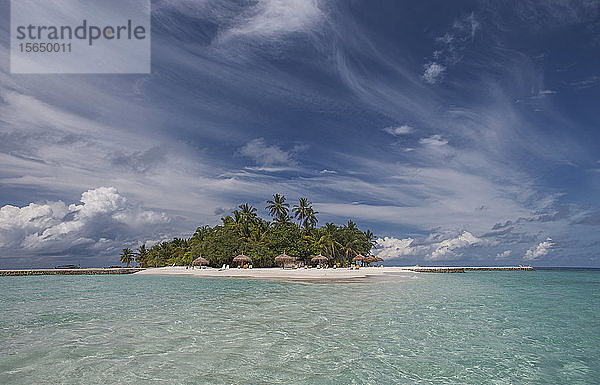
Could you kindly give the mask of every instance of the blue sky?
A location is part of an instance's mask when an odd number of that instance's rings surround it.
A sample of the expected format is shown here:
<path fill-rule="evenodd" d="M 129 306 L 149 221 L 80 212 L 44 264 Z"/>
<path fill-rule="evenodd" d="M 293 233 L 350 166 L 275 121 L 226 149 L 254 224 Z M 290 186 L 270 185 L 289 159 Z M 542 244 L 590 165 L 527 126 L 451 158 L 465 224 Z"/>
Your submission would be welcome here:
<path fill-rule="evenodd" d="M 264 211 L 264 201 L 278 191 L 293 200 L 306 195 L 320 212 L 319 223 L 351 219 L 380 236 L 376 252 L 394 264 L 504 265 L 525 263 L 540 266 L 600 266 L 600 110 L 600 14 L 598 1 L 353 1 L 279 0 L 237 1 L 165 0 L 152 2 L 152 75 L 10 75 L 8 1 L 0 4 L 0 267 L 43 266 L 74 262 L 87 266 L 115 264 L 120 249 L 191 234 L 199 224 L 217 224 L 220 217 L 244 200 Z"/>

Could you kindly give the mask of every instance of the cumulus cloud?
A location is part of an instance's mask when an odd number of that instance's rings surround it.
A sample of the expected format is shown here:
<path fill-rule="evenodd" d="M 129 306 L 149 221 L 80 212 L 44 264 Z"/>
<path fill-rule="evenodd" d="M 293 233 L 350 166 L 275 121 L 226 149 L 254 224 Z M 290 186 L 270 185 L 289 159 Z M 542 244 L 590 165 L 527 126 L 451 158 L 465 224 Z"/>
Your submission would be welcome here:
<path fill-rule="evenodd" d="M 408 134 L 414 131 L 414 130 L 411 126 L 407 125 L 402 125 L 398 126 L 392 126 L 384 128 L 384 131 L 390 134 L 395 136 L 404 135 Z"/>
<path fill-rule="evenodd" d="M 510 250 L 506 250 L 502 252 L 497 254 L 495 258 L 498 259 L 502 259 L 506 258 L 511 255 L 512 251 Z"/>
<path fill-rule="evenodd" d="M 435 84 L 439 82 L 443 76 L 444 72 L 445 72 L 446 68 L 445 66 L 435 62 L 431 62 L 424 65 L 424 71 L 422 75 L 422 79 L 427 83 L 431 84 Z"/>
<path fill-rule="evenodd" d="M 282 150 L 279 146 L 266 144 L 264 138 L 256 138 L 245 145 L 238 151 L 241 155 L 251 159 L 253 161 L 262 169 L 274 169 L 284 167 L 293 167 L 297 165 L 295 158 L 296 154 L 305 151 L 308 147 L 305 145 L 296 145 L 289 151 Z"/>
<path fill-rule="evenodd" d="M 524 257 L 525 260 L 533 260 L 545 255 L 547 255 L 552 248 L 555 244 L 553 242 L 551 238 L 547 238 L 546 240 L 540 243 L 536 246 L 528 250 L 527 251 Z"/>
<path fill-rule="evenodd" d="M 400 258 L 404 256 L 414 255 L 418 253 L 419 248 L 413 245 L 414 239 L 410 238 L 400 239 L 392 237 L 386 237 L 382 238 L 378 238 L 376 241 L 376 245 L 375 254 L 379 257 L 386 259 L 393 259 Z"/>
<path fill-rule="evenodd" d="M 378 256 L 387 259 L 394 259 L 409 256 L 424 256 L 425 260 L 434 261 L 454 260 L 462 256 L 461 250 L 484 242 L 467 231 L 463 231 L 462 233 L 456 236 L 452 236 L 442 240 L 438 239 L 441 235 L 434 235 L 422 240 L 418 243 L 414 238 L 407 238 L 401 239 L 390 237 L 378 238 L 376 241 L 376 247 L 374 253 Z"/>
<path fill-rule="evenodd" d="M 452 260 L 463 255 L 457 250 L 474 245 L 482 241 L 469 232 L 465 231 L 457 237 L 444 240 L 431 246 L 435 249 L 425 258 L 429 260 Z"/>
<path fill-rule="evenodd" d="M 158 226 L 168 224 L 171 220 L 166 214 L 144 209 L 140 206 L 131 204 L 113 187 L 100 187 L 83 192 L 79 204 L 66 204 L 61 201 L 34 203 L 21 207 L 6 205 L 0 208 L 0 249 L 6 254 L 20 255 L 41 254 L 49 255 L 54 254 L 66 255 L 74 248 L 78 248 L 81 253 L 82 247 L 99 251 L 120 247 L 124 243 L 146 232 L 152 232 Z"/>

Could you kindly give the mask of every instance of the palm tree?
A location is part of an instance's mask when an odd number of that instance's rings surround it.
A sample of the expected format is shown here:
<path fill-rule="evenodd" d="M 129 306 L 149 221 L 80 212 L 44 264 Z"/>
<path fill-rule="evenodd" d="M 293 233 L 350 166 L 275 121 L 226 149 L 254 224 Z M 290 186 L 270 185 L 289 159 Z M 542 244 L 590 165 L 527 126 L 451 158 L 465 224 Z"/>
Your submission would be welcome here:
<path fill-rule="evenodd" d="M 336 249 L 341 247 L 340 243 L 335 239 L 335 232 L 337 228 L 333 223 L 326 223 L 325 228 L 322 230 L 323 232 L 317 243 L 320 250 L 334 260 L 336 255 Z"/>
<path fill-rule="evenodd" d="M 350 260 L 350 257 L 354 254 L 358 254 L 356 247 L 359 243 L 360 241 L 356 239 L 354 240 L 349 241 L 344 245 L 342 247 L 342 251 L 343 251 L 346 258 L 346 260 Z"/>
<path fill-rule="evenodd" d="M 145 244 L 139 246 L 135 254 L 135 260 L 140 266 L 144 266 L 147 262 L 148 255 L 148 251 Z"/>
<path fill-rule="evenodd" d="M 134 259 L 134 255 L 132 250 L 128 248 L 124 248 L 126 249 L 123 249 L 121 254 L 120 256 L 120 260 L 122 263 L 126 263 L 127 267 L 129 267 L 131 263 Z"/>
<path fill-rule="evenodd" d="M 313 227 L 317 223 L 316 214 L 319 212 L 315 212 L 312 207 L 312 202 L 309 202 L 306 198 L 300 197 L 298 205 L 294 205 L 292 210 L 294 217 L 298 219 L 299 224 L 301 224 L 306 231 L 309 227 Z"/>
<path fill-rule="evenodd" d="M 288 215 L 289 208 L 289 204 L 285 202 L 285 195 L 275 194 L 273 196 L 273 200 L 267 200 L 267 205 L 266 207 L 270 215 L 279 223 L 284 223 L 289 220 Z"/>
<path fill-rule="evenodd" d="M 298 219 L 300 225 L 303 223 L 308 213 L 308 209 L 310 208 L 311 202 L 309 202 L 306 198 L 302 197 L 299 198 L 299 203 L 298 205 L 294 205 L 292 210 L 294 217 Z"/>
<path fill-rule="evenodd" d="M 292 217 L 290 217 L 287 213 L 283 213 L 285 214 L 278 215 L 276 219 L 275 218 L 275 223 L 280 224 L 287 224 L 291 223 Z"/>
<path fill-rule="evenodd" d="M 329 256 L 333 260 L 335 260 L 336 250 L 340 245 L 333 237 L 331 234 L 326 233 L 326 234 L 322 236 L 317 243 L 319 248 L 322 253 Z"/>
<path fill-rule="evenodd" d="M 225 227 L 228 226 L 233 225 L 235 222 L 233 218 L 229 215 L 226 216 L 220 219 Z"/>
<path fill-rule="evenodd" d="M 256 213 L 257 209 L 247 203 L 243 203 L 238 206 L 241 215 L 244 220 L 252 222 L 256 219 L 257 215 Z"/>
<path fill-rule="evenodd" d="M 351 231 L 353 231 L 358 230 L 356 225 L 353 221 L 349 220 L 347 223 L 346 228 Z"/>
<path fill-rule="evenodd" d="M 365 236 L 369 244 L 373 247 L 376 245 L 375 240 L 377 237 L 370 231 L 372 230 L 366 230 L 364 233 Z"/>
<path fill-rule="evenodd" d="M 238 226 L 242 223 L 243 217 L 241 212 L 237 210 L 235 210 L 232 212 L 233 216 L 233 222 L 234 222 L 236 226 Z"/>
<path fill-rule="evenodd" d="M 315 215 L 319 213 L 316 210 L 315 212 L 311 206 L 308 211 L 307 216 L 305 219 L 303 224 L 306 230 L 307 229 L 314 228 L 318 222 L 317 216 Z"/>

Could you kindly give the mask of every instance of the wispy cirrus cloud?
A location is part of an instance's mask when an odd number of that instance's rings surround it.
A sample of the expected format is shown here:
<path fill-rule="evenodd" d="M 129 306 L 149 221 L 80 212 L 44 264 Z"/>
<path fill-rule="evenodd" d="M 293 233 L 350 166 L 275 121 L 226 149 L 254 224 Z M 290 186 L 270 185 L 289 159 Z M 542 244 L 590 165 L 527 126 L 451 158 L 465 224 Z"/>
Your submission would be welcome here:
<path fill-rule="evenodd" d="M 443 139 L 441 135 L 437 134 L 436 134 L 426 138 L 421 138 L 419 141 L 420 144 L 434 146 L 442 146 L 446 144 L 448 144 L 448 140 Z"/>
<path fill-rule="evenodd" d="M 264 138 L 257 138 L 252 140 L 242 147 L 239 150 L 240 155 L 250 159 L 255 163 L 257 169 L 272 171 L 292 169 L 298 166 L 296 156 L 308 149 L 308 145 L 295 145 L 289 151 L 282 150 L 278 145 L 269 145 L 266 143 Z"/>
<path fill-rule="evenodd" d="M 423 66 L 423 70 L 422 79 L 429 84 L 436 84 L 440 82 L 449 68 L 457 64 L 462 60 L 463 52 L 467 44 L 474 39 L 476 34 L 481 27 L 481 25 L 476 15 L 472 12 L 463 17 L 455 19 L 450 29 L 441 36 L 434 38 L 438 48 L 433 52 L 431 60 Z"/>
<path fill-rule="evenodd" d="M 392 135 L 397 136 L 409 134 L 413 132 L 414 128 L 408 125 L 404 124 L 404 125 L 395 126 L 391 126 L 384 128 L 384 131 Z"/>
<path fill-rule="evenodd" d="M 439 82 L 442 78 L 446 70 L 446 66 L 443 65 L 436 62 L 431 62 L 424 65 L 424 71 L 422 77 L 424 81 L 430 84 L 435 84 Z"/>
<path fill-rule="evenodd" d="M 241 14 L 234 25 L 227 33 L 229 35 L 237 35 L 257 37 L 263 38 L 275 35 L 297 32 L 304 32 L 313 29 L 325 16 L 321 8 L 318 0 L 259 0 Z"/>

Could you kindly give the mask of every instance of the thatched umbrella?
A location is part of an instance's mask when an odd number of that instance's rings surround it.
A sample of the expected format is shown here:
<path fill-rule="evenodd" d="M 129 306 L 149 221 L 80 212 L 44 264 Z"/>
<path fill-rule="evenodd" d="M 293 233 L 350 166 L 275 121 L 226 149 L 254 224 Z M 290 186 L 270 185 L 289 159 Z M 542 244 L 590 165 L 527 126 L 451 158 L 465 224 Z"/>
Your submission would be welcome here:
<path fill-rule="evenodd" d="M 383 261 L 384 261 L 384 259 L 380 257 L 376 257 L 378 262 Z"/>
<path fill-rule="evenodd" d="M 363 255 L 359 254 L 355 256 L 352 260 L 352 261 L 356 263 L 357 262 L 363 262 L 365 261 L 365 257 Z"/>
<path fill-rule="evenodd" d="M 241 255 L 239 255 L 234 258 L 233 259 L 234 262 L 238 262 L 239 265 L 241 265 L 247 262 L 248 263 L 252 263 L 252 259 L 242 253 Z"/>
<path fill-rule="evenodd" d="M 200 265 L 208 265 L 209 263 L 209 261 L 200 256 L 201 257 L 196 258 L 192 263 L 193 266 Z"/>
<path fill-rule="evenodd" d="M 377 258 L 373 256 L 369 256 L 364 259 L 364 261 L 368 263 L 377 262 Z"/>
<path fill-rule="evenodd" d="M 279 255 L 275 258 L 275 262 L 277 263 L 281 263 L 283 266 L 291 264 L 291 263 L 296 261 L 296 258 L 288 255 L 284 253 Z"/>
<path fill-rule="evenodd" d="M 320 254 L 311 259 L 311 262 L 315 263 L 324 264 L 328 262 L 328 258 Z"/>

